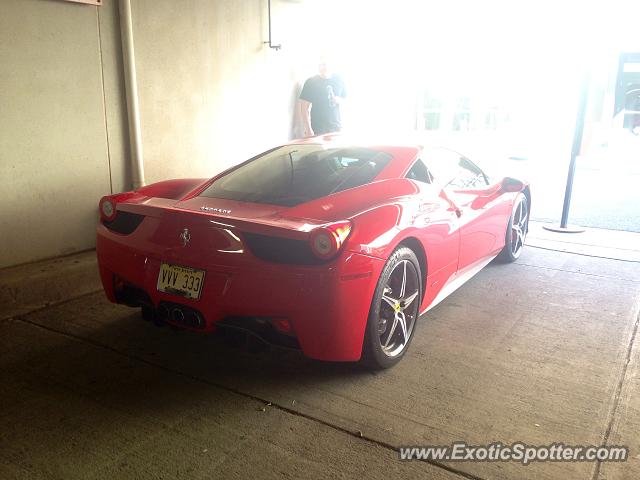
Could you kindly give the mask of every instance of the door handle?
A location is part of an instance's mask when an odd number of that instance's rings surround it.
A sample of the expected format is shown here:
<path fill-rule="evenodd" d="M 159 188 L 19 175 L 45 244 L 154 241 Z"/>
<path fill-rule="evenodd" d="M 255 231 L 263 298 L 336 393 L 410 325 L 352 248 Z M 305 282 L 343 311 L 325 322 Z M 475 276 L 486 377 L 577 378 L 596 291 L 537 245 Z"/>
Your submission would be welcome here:
<path fill-rule="evenodd" d="M 452 205 L 446 211 L 455 212 L 456 215 L 459 219 L 462 215 L 462 210 L 457 207 Z"/>
<path fill-rule="evenodd" d="M 462 214 L 462 211 L 456 206 L 454 202 L 451 201 L 447 195 L 444 189 L 440 191 L 440 198 L 441 198 L 447 202 L 448 206 L 447 211 L 454 212 L 455 212 L 457 217 L 460 218 Z"/>

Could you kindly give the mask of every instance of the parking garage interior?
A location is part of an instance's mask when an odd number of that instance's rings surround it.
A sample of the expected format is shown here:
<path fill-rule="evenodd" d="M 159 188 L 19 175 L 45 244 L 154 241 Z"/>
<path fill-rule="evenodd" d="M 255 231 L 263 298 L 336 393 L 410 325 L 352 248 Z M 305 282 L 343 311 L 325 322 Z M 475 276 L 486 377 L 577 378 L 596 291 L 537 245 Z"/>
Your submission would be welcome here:
<path fill-rule="evenodd" d="M 174 478 L 426 478 L 459 479 L 631 479 L 640 477 L 640 338 L 640 57 L 637 29 L 638 6 L 629 0 L 597 5 L 586 2 L 554 3 L 289 0 L 2 0 L 0 10 L 0 479 Z M 388 370 L 370 370 L 357 363 L 315 361 L 292 349 L 267 344 L 245 335 L 203 335 L 142 320 L 139 310 L 108 302 L 101 284 L 95 252 L 100 198 L 174 178 L 209 178 L 260 153 L 304 136 L 298 101 L 305 79 L 315 74 L 319 58 L 328 59 L 347 82 L 342 135 L 384 141 L 398 138 L 419 144 L 445 144 L 477 160 L 495 179 L 510 176 L 528 180 L 532 195 L 530 227 L 522 254 L 513 264 L 490 263 L 463 286 L 418 319 L 411 347 L 399 364 Z M 621 447 L 628 453 L 623 461 L 486 461 L 400 458 L 404 447 L 450 446 L 457 441 L 473 446 L 507 445 Z"/>

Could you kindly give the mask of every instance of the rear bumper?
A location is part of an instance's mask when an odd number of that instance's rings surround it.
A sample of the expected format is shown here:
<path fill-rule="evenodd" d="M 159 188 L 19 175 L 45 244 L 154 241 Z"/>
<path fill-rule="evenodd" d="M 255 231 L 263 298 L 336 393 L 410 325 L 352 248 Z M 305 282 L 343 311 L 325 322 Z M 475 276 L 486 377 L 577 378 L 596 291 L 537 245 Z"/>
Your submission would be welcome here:
<path fill-rule="evenodd" d="M 191 300 L 157 291 L 157 283 L 161 262 L 180 263 L 178 258 L 165 258 L 157 252 L 150 253 L 130 245 L 125 236 L 112 233 L 100 224 L 97 231 L 97 253 L 101 278 L 106 295 L 110 301 L 117 303 L 114 287 L 114 276 L 119 277 L 129 284 L 143 290 L 156 308 L 162 302 L 176 303 L 190 307 L 200 312 L 205 319 L 205 328 L 198 331 L 211 332 L 217 323 L 229 317 L 272 317 L 289 319 L 303 354 L 316 359 L 338 361 L 355 361 L 360 358 L 366 323 L 375 286 L 384 265 L 384 260 L 352 252 L 344 252 L 332 263 L 315 266 L 301 266 L 274 264 L 257 259 L 248 263 L 244 261 L 234 265 L 231 260 L 225 266 L 204 256 L 196 262 L 190 261 L 182 265 L 207 270 L 200 300 Z"/>

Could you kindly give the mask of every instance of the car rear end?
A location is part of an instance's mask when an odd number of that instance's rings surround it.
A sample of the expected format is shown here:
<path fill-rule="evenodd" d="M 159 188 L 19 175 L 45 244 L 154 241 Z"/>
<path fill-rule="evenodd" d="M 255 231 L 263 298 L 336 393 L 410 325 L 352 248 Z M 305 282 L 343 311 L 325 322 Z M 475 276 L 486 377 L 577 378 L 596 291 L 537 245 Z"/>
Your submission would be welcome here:
<path fill-rule="evenodd" d="M 370 208 L 371 200 L 363 188 L 394 167 L 391 153 L 374 149 L 333 147 L 304 144 L 274 149 L 223 174 L 211 182 L 180 198 L 165 198 L 157 191 L 152 195 L 127 194 L 106 197 L 101 204 L 102 218 L 97 231 L 97 249 L 102 280 L 108 298 L 114 302 L 143 307 L 163 320 L 194 331 L 209 332 L 223 326 L 248 329 L 274 343 L 301 348 L 304 354 L 317 359 L 353 361 L 359 359 L 373 290 L 385 261 L 348 242 L 358 224 L 352 220 L 354 213 Z"/>

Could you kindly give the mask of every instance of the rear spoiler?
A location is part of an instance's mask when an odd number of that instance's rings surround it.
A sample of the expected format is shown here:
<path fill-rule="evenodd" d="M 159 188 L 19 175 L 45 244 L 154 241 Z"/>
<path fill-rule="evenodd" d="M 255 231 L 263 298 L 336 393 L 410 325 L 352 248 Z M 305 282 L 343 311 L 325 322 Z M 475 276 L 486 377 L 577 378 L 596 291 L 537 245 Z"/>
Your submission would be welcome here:
<path fill-rule="evenodd" d="M 300 240 L 308 239 L 311 231 L 317 228 L 325 226 L 333 222 L 301 218 L 294 218 L 276 215 L 275 216 L 249 220 L 228 215 L 222 215 L 205 211 L 201 212 L 175 207 L 180 201 L 153 197 L 148 197 L 141 201 L 130 202 L 126 200 L 117 205 L 118 210 L 148 217 L 159 218 L 165 215 L 178 215 L 198 221 L 208 220 L 213 228 L 223 228 L 236 229 L 247 232 L 271 235 Z"/>

